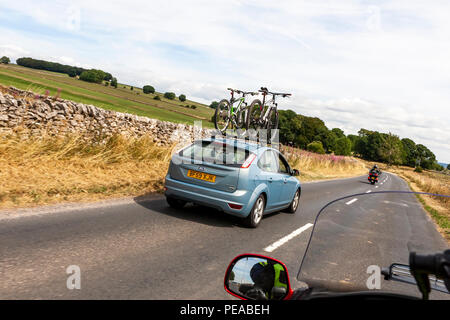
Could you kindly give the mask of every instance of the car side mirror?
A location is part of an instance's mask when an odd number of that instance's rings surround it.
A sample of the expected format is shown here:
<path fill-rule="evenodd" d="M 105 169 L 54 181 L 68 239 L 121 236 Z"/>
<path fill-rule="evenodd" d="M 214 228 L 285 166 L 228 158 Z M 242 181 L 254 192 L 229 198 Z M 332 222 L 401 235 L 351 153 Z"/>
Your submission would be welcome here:
<path fill-rule="evenodd" d="M 300 176 L 300 171 L 296 169 L 293 169 L 292 172 L 292 176 Z"/>
<path fill-rule="evenodd" d="M 260 255 L 252 254 L 246 254 L 238 256 L 232 260 L 225 274 L 224 285 L 226 291 L 232 295 L 243 300 L 287 300 L 291 296 L 293 292 L 290 285 L 288 272 L 286 266 L 281 262 L 272 258 Z"/>

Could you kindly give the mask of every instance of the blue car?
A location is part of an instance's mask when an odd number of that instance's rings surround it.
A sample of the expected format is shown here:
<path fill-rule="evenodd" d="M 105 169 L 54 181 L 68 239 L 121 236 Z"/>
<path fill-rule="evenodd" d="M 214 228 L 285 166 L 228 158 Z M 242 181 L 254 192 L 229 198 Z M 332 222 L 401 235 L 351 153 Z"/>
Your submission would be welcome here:
<path fill-rule="evenodd" d="M 165 181 L 165 194 L 168 204 L 172 207 L 180 209 L 188 202 L 194 203 L 214 208 L 235 216 L 241 217 L 247 226 L 255 228 L 260 224 L 263 214 L 284 210 L 291 213 L 295 213 L 298 207 L 301 193 L 301 186 L 297 177 L 299 172 L 291 168 L 283 155 L 276 149 L 243 140 L 233 139 L 219 139 L 212 138 L 197 141 L 173 155 Z"/>

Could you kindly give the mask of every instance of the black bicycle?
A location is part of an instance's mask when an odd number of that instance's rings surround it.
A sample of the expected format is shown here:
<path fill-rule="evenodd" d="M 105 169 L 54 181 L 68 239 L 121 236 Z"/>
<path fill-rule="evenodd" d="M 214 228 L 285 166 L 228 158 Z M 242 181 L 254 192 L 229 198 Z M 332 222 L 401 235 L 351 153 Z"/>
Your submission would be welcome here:
<path fill-rule="evenodd" d="M 288 93 L 282 93 L 270 92 L 266 87 L 262 87 L 259 91 L 263 96 L 263 100 L 255 99 L 249 107 L 249 111 L 247 114 L 247 123 L 246 128 L 247 130 L 252 129 L 257 132 L 261 129 L 267 129 L 268 141 L 272 141 L 272 130 L 278 129 L 279 121 L 279 116 L 277 108 L 276 97 L 279 96 L 285 97 L 289 97 L 292 95 Z M 266 96 L 271 96 L 273 97 L 266 102 Z"/>
<path fill-rule="evenodd" d="M 241 129 L 246 129 L 246 123 L 247 115 L 246 115 L 248 107 L 246 100 L 246 96 L 250 95 L 253 96 L 259 94 L 256 92 L 248 92 L 236 89 L 228 88 L 230 90 L 231 96 L 230 100 L 224 99 L 220 101 L 216 108 L 214 116 L 214 120 L 215 128 L 224 134 L 228 128 Z M 234 93 L 242 95 L 240 98 L 234 98 Z"/>

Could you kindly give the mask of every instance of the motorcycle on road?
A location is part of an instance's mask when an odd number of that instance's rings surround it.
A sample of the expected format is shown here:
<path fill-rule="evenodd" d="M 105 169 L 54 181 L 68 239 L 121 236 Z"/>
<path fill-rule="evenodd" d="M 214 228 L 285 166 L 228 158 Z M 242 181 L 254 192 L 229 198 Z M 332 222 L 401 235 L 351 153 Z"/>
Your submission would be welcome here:
<path fill-rule="evenodd" d="M 373 185 L 378 182 L 379 175 L 378 174 L 378 173 L 369 173 L 368 181 Z"/>
<path fill-rule="evenodd" d="M 450 196 L 402 191 L 382 191 L 369 194 L 356 194 L 332 201 L 322 208 L 316 216 L 306 247 L 306 239 L 304 235 L 293 238 L 303 256 L 296 279 L 290 278 L 287 267 L 282 261 L 260 254 L 242 254 L 232 260 L 226 272 L 224 282 L 225 290 L 233 296 L 243 300 L 323 300 L 327 299 L 350 300 L 385 300 L 450 299 L 450 253 L 448 242 L 439 234 L 415 196 L 429 197 L 447 206 L 450 202 Z M 348 199 L 358 199 L 348 206 Z M 292 287 L 294 281 L 297 288 Z"/>

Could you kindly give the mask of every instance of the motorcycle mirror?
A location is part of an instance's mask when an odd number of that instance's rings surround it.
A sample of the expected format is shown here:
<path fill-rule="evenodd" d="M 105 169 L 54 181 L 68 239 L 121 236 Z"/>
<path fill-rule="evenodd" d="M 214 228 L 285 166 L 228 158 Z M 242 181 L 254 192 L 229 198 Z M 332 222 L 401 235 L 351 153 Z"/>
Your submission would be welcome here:
<path fill-rule="evenodd" d="M 292 294 L 292 290 L 290 285 L 288 272 L 286 266 L 281 262 L 272 258 L 260 255 L 252 254 L 245 254 L 236 257 L 231 262 L 225 274 L 224 283 L 225 290 L 230 294 L 243 300 L 287 300 Z"/>
<path fill-rule="evenodd" d="M 300 171 L 296 169 L 293 169 L 292 171 L 292 175 L 295 176 L 300 176 Z"/>

